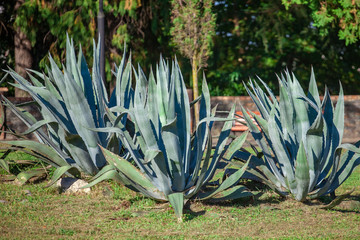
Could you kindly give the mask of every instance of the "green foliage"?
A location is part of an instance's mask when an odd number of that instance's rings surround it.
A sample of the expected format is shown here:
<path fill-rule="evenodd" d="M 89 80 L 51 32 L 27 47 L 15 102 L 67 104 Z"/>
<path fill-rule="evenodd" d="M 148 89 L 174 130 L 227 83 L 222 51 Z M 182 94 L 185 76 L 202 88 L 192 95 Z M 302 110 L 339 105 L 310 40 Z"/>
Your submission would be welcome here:
<path fill-rule="evenodd" d="M 212 11 L 213 1 L 209 0 L 198 0 L 194 1 L 188 0 L 172 0 L 172 21 L 173 25 L 171 29 L 172 40 L 181 53 L 187 58 L 197 62 L 199 68 L 206 66 L 207 59 L 211 53 L 211 49 L 212 39 L 215 34 L 215 23 L 216 19 L 215 15 Z"/>
<path fill-rule="evenodd" d="M 97 32 L 96 26 L 99 1 L 86 0 L 84 1 L 69 1 L 47 0 L 39 1 L 25 0 L 16 12 L 14 28 L 20 27 L 30 40 L 34 48 L 34 62 L 39 63 L 40 66 L 35 66 L 36 69 L 46 70 L 45 66 L 49 64 L 47 56 L 48 49 L 59 67 L 65 58 L 64 50 L 66 46 L 66 38 L 63 33 L 68 32 L 76 42 L 80 43 L 84 46 L 91 46 L 92 39 L 96 38 Z M 105 38 L 106 52 L 106 59 L 108 59 L 106 70 L 106 75 L 107 81 L 111 81 L 111 62 L 120 62 L 122 53 L 125 43 L 129 45 L 133 50 L 134 60 L 142 62 L 147 65 L 151 62 L 143 62 L 144 56 L 148 53 L 147 49 L 155 50 L 156 57 L 161 51 L 165 52 L 167 45 L 167 36 L 160 33 L 170 27 L 169 14 L 169 5 L 167 1 L 155 3 L 147 1 L 133 0 L 104 0 L 104 10 L 107 29 Z M 87 60 L 91 60 L 93 55 L 91 49 L 84 49 L 84 55 Z"/>
<path fill-rule="evenodd" d="M 331 9 L 344 8 L 344 15 L 351 7 L 348 1 L 327 1 L 327 12 L 335 19 L 324 27 L 318 26 L 313 16 L 321 7 L 314 1 L 296 1 L 303 4 L 290 4 L 287 10 L 282 1 L 276 0 L 247 1 L 238 0 L 214 1 L 211 9 L 216 18 L 214 34 L 209 50 L 209 57 L 205 70 L 211 95 L 235 95 L 247 94 L 241 82 L 260 72 L 271 88 L 278 89 L 277 80 L 274 73 L 286 67 L 291 71 L 296 71 L 303 88 L 308 84 L 301 79 L 308 79 L 311 66 L 318 69 L 317 76 L 324 81 L 318 81 L 320 92 L 324 89 L 325 83 L 333 94 L 338 94 L 338 80 L 342 79 L 344 90 L 349 94 L 358 94 L 360 86 L 357 82 L 360 66 L 360 59 L 357 57 L 360 53 L 358 42 L 348 45 L 338 37 L 340 19 L 333 14 Z M 43 70 L 48 61 L 47 56 L 49 49 L 55 61 L 59 64 L 64 61 L 65 37 L 60 34 L 54 35 L 53 32 L 59 33 L 61 30 L 71 32 L 75 42 L 79 42 L 84 46 L 90 46 L 95 33 L 97 9 L 98 2 L 80 1 L 65 1 L 47 0 L 41 1 L 25 0 L 24 7 L 20 8 L 18 13 L 14 11 L 14 1 L 4 1 L 3 5 L 6 10 L 0 16 L 0 20 L 6 28 L 1 24 L 1 67 L 14 66 L 14 48 L 13 37 L 16 29 L 12 26 L 15 19 L 20 18 L 19 22 L 25 32 L 35 32 L 28 35 L 36 42 L 32 50 L 34 69 Z M 112 62 L 119 62 L 122 56 L 124 41 L 132 50 L 132 57 L 135 62 L 140 62 L 146 74 L 150 72 L 151 63 L 156 62 L 160 53 L 167 57 L 179 52 L 173 43 L 170 29 L 172 24 L 171 17 L 172 7 L 170 1 L 104 0 L 104 8 L 106 19 L 106 61 L 107 81 L 111 81 Z M 187 59 L 183 58 L 184 54 L 177 54 L 187 85 L 190 85 L 191 67 Z M 67 24 L 58 19 L 68 12 L 75 21 Z M 92 49 L 85 48 L 84 54 L 88 62 L 92 62 Z M 55 24 L 50 19 L 57 19 Z M 50 10 L 51 14 L 45 14 L 45 12 Z M 26 3 L 32 6 L 27 8 Z M 321 34 L 326 30 L 327 34 Z"/>
<path fill-rule="evenodd" d="M 13 16 L 15 1 L 0 1 L 0 8 L 2 7 L 3 9 L 1 14 L 0 12 L 0 69 L 4 69 L 8 66 L 10 66 L 14 64 L 14 52 L 13 45 L 14 41 L 12 33 L 12 27 L 14 20 L 12 16 Z M 1 71 L 0 74 L 0 80 L 5 74 L 5 73 Z"/>
<path fill-rule="evenodd" d="M 242 186 L 233 186 L 240 178 L 246 167 L 240 169 L 216 187 L 207 192 L 200 192 L 201 188 L 211 180 L 224 154 L 230 159 L 236 150 L 241 147 L 246 138 L 246 134 L 234 140 L 229 147 L 228 142 L 232 124 L 232 118 L 235 108 L 229 113 L 229 118 L 223 119 L 214 117 L 215 111 L 210 109 L 210 97 L 205 78 L 202 85 L 202 93 L 200 101 L 200 120 L 196 127 L 195 133 L 191 134 L 190 109 L 190 103 L 180 69 L 176 61 L 172 62 L 171 69 L 168 62 L 161 58 L 159 63 L 156 67 L 156 74 L 151 73 L 148 81 L 140 68 L 136 74 L 136 86 L 134 94 L 134 101 L 128 110 L 121 108 L 113 108 L 112 111 L 120 111 L 119 119 L 129 117 L 134 126 L 133 136 L 121 123 L 117 127 L 98 129 L 98 131 L 118 133 L 130 156 L 122 157 L 103 149 L 104 154 L 110 165 L 102 170 L 91 185 L 103 180 L 111 178 L 136 191 L 140 192 L 146 196 L 161 201 L 170 201 L 178 218 L 182 219 L 183 205 L 190 198 L 204 199 L 213 198 L 219 200 L 238 198 L 251 195 Z M 220 135 L 214 151 L 211 157 L 212 146 L 211 129 L 214 121 L 226 121 Z"/>
<path fill-rule="evenodd" d="M 89 0 L 69 2 L 67 1 L 56 1 L 52 0 L 48 1 L 36 1 L 26 0 L 16 12 L 15 27 L 19 27 L 26 34 L 34 47 L 37 42 L 39 33 L 46 31 L 48 35 L 45 37 L 56 41 L 51 45 L 50 50 L 55 59 L 59 61 L 66 56 L 59 54 L 60 49 L 65 49 L 66 43 L 66 37 L 63 33 L 67 32 L 72 35 L 72 36 L 76 42 L 80 42 L 85 46 L 91 46 L 93 37 L 95 39 L 96 23 L 95 25 L 97 10 L 97 2 Z M 46 61 L 43 55 L 42 58 L 41 64 L 44 69 Z M 87 56 L 92 55 L 91 51 Z"/>
<path fill-rule="evenodd" d="M 120 152 L 122 146 L 115 134 L 107 133 L 96 133 L 89 129 L 110 126 L 114 121 L 106 116 L 106 112 L 108 107 L 118 106 L 127 107 L 130 103 L 133 94 L 126 86 L 131 85 L 131 66 L 130 62 L 125 68 L 125 61 L 121 62 L 116 77 L 116 88 L 109 99 L 104 85 L 99 74 L 99 46 L 94 45 L 94 61 L 91 75 L 81 49 L 76 58 L 74 43 L 67 38 L 66 64 L 61 72 L 51 56 L 47 75 L 32 71 L 40 80 L 29 74 L 32 84 L 12 70 L 7 71 L 17 83 L 15 86 L 28 92 L 40 108 L 43 119 L 38 121 L 29 113 L 14 105 L 4 97 L 5 103 L 29 128 L 23 135 L 34 132 L 39 142 L 27 140 L 15 141 L 3 141 L 14 148 L 24 148 L 29 152 L 49 164 L 57 168 L 53 181 L 67 171 L 73 175 L 78 175 L 79 170 L 91 175 L 96 174 L 106 163 L 100 147 L 101 146 Z M 46 131 L 41 127 L 46 126 Z"/>
<path fill-rule="evenodd" d="M 356 166 L 360 164 L 360 142 L 355 145 L 349 144 L 341 144 L 344 126 L 344 103 L 343 92 L 341 87 L 335 109 L 327 88 L 324 98 L 321 102 L 313 71 L 311 75 L 308 94 L 306 95 L 294 75 L 286 72 L 279 77 L 280 99 L 278 100 L 266 84 L 261 81 L 266 91 L 265 93 L 256 82 L 249 81 L 250 89 L 246 89 L 261 113 L 261 117 L 251 113 L 261 130 L 254 124 L 246 111 L 242 109 L 245 120 L 262 153 L 252 158 L 249 175 L 264 182 L 282 195 L 292 194 L 297 201 L 305 201 L 306 197 L 315 198 L 334 192 L 348 177 Z M 244 159 L 248 159 L 249 152 L 238 153 Z"/>
<path fill-rule="evenodd" d="M 301 4 L 308 5 L 312 12 L 312 16 L 314 20 L 314 26 L 320 28 L 320 33 L 323 35 L 328 35 L 330 30 L 327 30 L 337 24 L 338 35 L 341 40 L 345 40 L 347 46 L 348 45 L 357 42 L 360 36 L 360 29 L 359 25 L 360 13 L 360 2 L 356 0 L 337 0 L 325 1 L 303 0 L 282 0 L 283 4 L 288 8 L 294 4 Z"/>
<path fill-rule="evenodd" d="M 344 41 L 339 40 L 337 29 L 328 26 L 328 36 L 321 36 L 319 27 L 315 27 L 311 9 L 304 5 L 291 5 L 287 11 L 282 2 L 277 0 L 263 1 L 252 1 L 232 0 L 230 1 L 217 1 L 214 5 L 213 12 L 217 15 L 216 28 L 216 34 L 214 38 L 214 43 L 206 72 L 210 91 L 212 95 L 226 95 L 230 96 L 245 95 L 246 92 L 242 85 L 243 81 L 260 73 L 270 87 L 274 90 L 278 89 L 277 80 L 274 73 L 286 68 L 297 73 L 301 85 L 305 87 L 312 66 L 316 69 L 318 78 L 323 80 L 318 82 L 321 94 L 324 94 L 323 89 L 327 86 L 333 94 L 338 94 L 338 80 L 342 79 L 344 90 L 349 94 L 358 94 L 359 90 L 356 77 L 360 66 L 360 60 L 356 57 L 360 54 L 358 43 L 346 46 Z"/>

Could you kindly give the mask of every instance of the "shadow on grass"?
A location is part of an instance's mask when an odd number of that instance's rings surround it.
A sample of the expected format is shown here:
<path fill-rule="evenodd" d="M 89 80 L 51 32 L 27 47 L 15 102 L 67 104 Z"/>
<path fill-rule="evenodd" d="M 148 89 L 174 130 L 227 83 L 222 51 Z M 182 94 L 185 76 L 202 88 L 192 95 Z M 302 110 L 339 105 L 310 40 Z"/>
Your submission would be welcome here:
<path fill-rule="evenodd" d="M 184 207 L 184 221 L 190 221 L 197 218 L 197 217 L 205 215 L 206 211 L 205 210 L 195 211 L 190 208 L 190 201 L 188 201 L 186 205 Z"/>
<path fill-rule="evenodd" d="M 350 210 L 346 209 L 332 209 L 332 211 L 334 211 L 344 213 L 360 213 L 360 209 L 358 207 L 357 210 L 352 210 L 348 209 Z"/>
<path fill-rule="evenodd" d="M 330 204 L 334 199 L 333 197 L 329 196 L 330 195 L 320 197 L 316 199 L 310 200 L 308 200 L 302 203 L 304 204 L 311 207 L 315 207 L 320 209 L 345 213 L 351 213 L 349 212 L 356 213 L 360 213 L 360 195 L 358 194 L 354 194 L 356 195 L 351 195 L 347 197 L 346 197 L 339 203 L 332 208 L 330 209 L 323 208 Z"/>
<path fill-rule="evenodd" d="M 247 207 L 251 206 L 254 207 L 264 205 L 269 205 L 278 204 L 287 199 L 286 197 L 283 197 L 275 193 L 270 192 L 271 196 L 267 196 L 263 199 L 263 195 L 270 193 L 268 192 L 259 192 L 259 193 L 253 196 L 238 199 L 223 201 L 215 201 L 210 199 L 205 201 L 203 201 L 203 205 L 208 206 L 217 207 L 215 206 L 222 207 Z"/>

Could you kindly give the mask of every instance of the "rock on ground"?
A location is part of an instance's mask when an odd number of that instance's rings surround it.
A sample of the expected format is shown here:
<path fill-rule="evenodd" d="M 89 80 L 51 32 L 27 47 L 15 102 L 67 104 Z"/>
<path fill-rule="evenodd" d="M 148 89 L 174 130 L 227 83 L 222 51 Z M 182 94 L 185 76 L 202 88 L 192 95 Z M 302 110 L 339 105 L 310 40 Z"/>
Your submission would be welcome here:
<path fill-rule="evenodd" d="M 67 177 L 65 178 L 59 179 L 56 184 L 56 185 L 60 190 L 61 192 L 66 194 L 83 193 L 88 193 L 90 192 L 90 188 L 80 188 L 82 187 L 88 184 L 88 183 L 83 180 Z"/>

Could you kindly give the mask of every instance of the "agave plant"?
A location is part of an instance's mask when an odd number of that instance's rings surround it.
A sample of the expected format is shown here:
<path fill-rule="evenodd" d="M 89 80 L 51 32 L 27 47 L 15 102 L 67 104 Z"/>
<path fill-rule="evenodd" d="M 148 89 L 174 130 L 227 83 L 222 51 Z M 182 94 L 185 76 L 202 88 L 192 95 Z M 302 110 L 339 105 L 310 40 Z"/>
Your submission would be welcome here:
<path fill-rule="evenodd" d="M 66 172 L 73 175 L 79 175 L 79 171 L 92 175 L 96 174 L 106 163 L 105 159 L 100 146 L 114 150 L 123 148 L 116 134 L 93 131 L 89 129 L 112 126 L 113 122 L 106 113 L 107 109 L 116 105 L 128 108 L 133 94 L 131 88 L 131 65 L 130 61 L 125 67 L 125 60 L 122 61 L 116 73 L 116 86 L 109 100 L 99 69 L 99 59 L 100 47 L 94 44 L 94 52 L 92 72 L 92 77 L 81 49 L 76 57 L 73 41 L 68 38 L 66 49 L 66 64 L 61 71 L 50 54 L 50 65 L 47 69 L 47 74 L 31 71 L 34 75 L 29 74 L 32 84 L 10 69 L 8 72 L 16 82 L 15 86 L 29 93 L 39 108 L 43 119 L 38 121 L 29 113 L 16 106 L 4 97 L 4 103 L 30 128 L 24 134 L 34 133 L 39 142 L 27 140 L 9 141 L 3 141 L 8 148 L 21 149 L 36 156 L 57 168 L 52 183 Z"/>
<path fill-rule="evenodd" d="M 247 173 L 247 177 L 258 179 L 273 188 L 281 195 L 291 194 L 297 201 L 304 201 L 307 197 L 314 198 L 334 192 L 346 179 L 360 162 L 358 145 L 346 144 L 341 144 L 344 130 L 344 98 L 341 83 L 339 96 L 334 109 L 327 87 L 323 100 L 320 99 L 313 70 L 312 69 L 308 94 L 306 95 L 294 75 L 287 72 L 279 78 L 280 96 L 278 100 L 266 84 L 260 80 L 267 92 L 264 92 L 257 83 L 250 80 L 248 92 L 260 112 L 261 116 L 251 113 L 260 128 L 255 125 L 247 112 L 242 108 L 245 120 L 258 146 L 262 152 L 258 152 L 252 159 Z M 248 152 L 238 152 L 238 157 L 246 159 L 250 156 Z"/>
<path fill-rule="evenodd" d="M 180 69 L 176 61 L 172 62 L 172 68 L 161 58 L 156 70 L 156 80 L 152 71 L 148 81 L 143 72 L 135 73 L 136 79 L 136 87 L 134 91 L 134 101 L 128 110 L 117 107 L 111 111 L 120 111 L 117 122 L 122 118 L 128 117 L 134 125 L 134 137 L 127 131 L 124 125 L 110 128 L 98 129 L 98 131 L 109 131 L 118 133 L 121 139 L 129 153 L 129 159 L 114 154 L 107 150 L 103 149 L 106 158 L 110 165 L 106 167 L 96 176 L 94 181 L 91 185 L 108 178 L 114 179 L 128 187 L 143 194 L 148 197 L 161 201 L 169 201 L 173 207 L 178 219 L 181 220 L 184 204 L 189 198 L 206 199 L 211 198 L 219 200 L 237 198 L 251 195 L 243 186 L 232 186 L 238 181 L 246 166 L 236 172 L 216 187 L 207 192 L 200 191 L 212 178 L 219 162 L 225 153 L 229 159 L 244 142 L 247 135 L 243 135 L 228 145 L 228 138 L 231 127 L 231 121 L 225 122 L 214 151 L 212 153 L 212 139 L 210 133 L 213 121 L 222 120 L 230 120 L 234 113 L 235 108 L 230 112 L 229 119 L 221 119 L 214 117 L 215 109 L 211 112 L 209 91 L 205 79 L 202 84 L 202 93 L 200 101 L 200 120 L 192 136 L 190 122 L 190 105 L 186 89 Z"/>

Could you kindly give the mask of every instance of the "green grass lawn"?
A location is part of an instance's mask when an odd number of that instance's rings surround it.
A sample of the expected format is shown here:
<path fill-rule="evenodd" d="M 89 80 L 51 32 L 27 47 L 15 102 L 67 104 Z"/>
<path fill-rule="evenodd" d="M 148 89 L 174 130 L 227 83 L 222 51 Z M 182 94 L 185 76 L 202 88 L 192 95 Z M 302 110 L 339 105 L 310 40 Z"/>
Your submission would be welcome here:
<path fill-rule="evenodd" d="M 319 208 L 328 198 L 312 201 L 305 204 L 280 197 L 272 191 L 261 188 L 262 196 L 218 204 L 207 202 L 192 202 L 185 209 L 184 223 L 178 223 L 172 208 L 166 203 L 158 203 L 152 200 L 145 198 L 111 182 L 104 182 L 94 186 L 90 195 L 78 195 L 72 196 L 61 194 L 54 188 L 44 188 L 47 182 L 20 186 L 15 185 L 11 182 L 0 183 L 0 239 L 160 239 L 221 239 L 254 238 L 305 239 L 311 238 L 336 239 L 360 239 L 360 190 L 358 186 L 360 182 L 360 167 L 358 167 L 347 181 L 337 190 L 337 195 L 356 187 L 351 197 L 332 210 L 324 210 Z"/>

